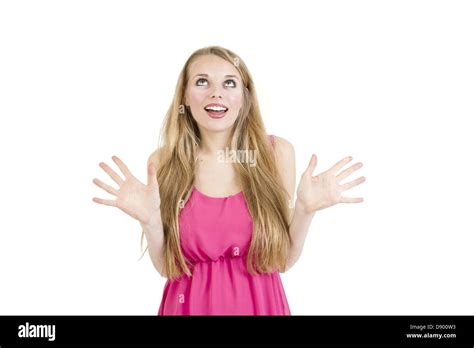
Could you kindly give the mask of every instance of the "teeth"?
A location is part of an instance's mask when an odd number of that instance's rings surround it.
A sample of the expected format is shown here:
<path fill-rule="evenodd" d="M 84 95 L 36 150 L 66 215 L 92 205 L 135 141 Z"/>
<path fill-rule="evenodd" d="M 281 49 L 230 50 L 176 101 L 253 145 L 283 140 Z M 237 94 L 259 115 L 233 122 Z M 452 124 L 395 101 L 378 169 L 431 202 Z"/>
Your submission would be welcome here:
<path fill-rule="evenodd" d="M 210 106 L 205 108 L 206 110 L 219 111 L 225 111 L 228 109 L 223 107 L 217 106 Z"/>

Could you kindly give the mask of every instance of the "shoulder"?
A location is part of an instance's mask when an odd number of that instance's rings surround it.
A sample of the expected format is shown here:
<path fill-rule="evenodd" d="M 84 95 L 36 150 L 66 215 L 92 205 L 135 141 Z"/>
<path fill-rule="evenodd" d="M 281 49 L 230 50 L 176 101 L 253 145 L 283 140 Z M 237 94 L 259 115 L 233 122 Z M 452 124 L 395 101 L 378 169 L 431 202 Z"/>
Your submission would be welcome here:
<path fill-rule="evenodd" d="M 290 156 L 294 156 L 295 151 L 293 146 L 291 142 L 284 138 L 279 136 L 273 135 L 274 140 L 275 144 L 275 148 L 276 154 L 284 159 L 289 157 Z"/>
<path fill-rule="evenodd" d="M 274 135 L 275 151 L 276 164 L 281 178 L 284 185 L 287 191 L 292 198 L 294 192 L 295 186 L 296 167 L 295 162 L 295 152 L 294 147 L 291 142 L 284 138 Z"/>
<path fill-rule="evenodd" d="M 156 167 L 155 168 L 158 166 L 160 158 L 160 156 L 162 148 L 158 148 L 152 152 L 149 156 L 148 158 L 147 165 L 152 164 Z"/>

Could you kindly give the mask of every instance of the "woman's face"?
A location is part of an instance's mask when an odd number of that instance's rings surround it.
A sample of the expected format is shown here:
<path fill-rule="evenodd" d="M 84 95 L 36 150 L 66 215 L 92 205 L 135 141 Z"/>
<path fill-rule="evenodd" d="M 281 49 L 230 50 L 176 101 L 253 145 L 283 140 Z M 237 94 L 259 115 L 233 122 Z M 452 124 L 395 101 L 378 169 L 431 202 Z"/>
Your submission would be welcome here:
<path fill-rule="evenodd" d="M 215 55 L 206 55 L 197 57 L 190 65 L 188 74 L 189 78 L 185 93 L 185 103 L 190 107 L 193 117 L 201 128 L 211 131 L 221 131 L 226 130 L 232 127 L 238 115 L 242 105 L 243 95 L 242 81 L 238 71 L 233 64 Z"/>

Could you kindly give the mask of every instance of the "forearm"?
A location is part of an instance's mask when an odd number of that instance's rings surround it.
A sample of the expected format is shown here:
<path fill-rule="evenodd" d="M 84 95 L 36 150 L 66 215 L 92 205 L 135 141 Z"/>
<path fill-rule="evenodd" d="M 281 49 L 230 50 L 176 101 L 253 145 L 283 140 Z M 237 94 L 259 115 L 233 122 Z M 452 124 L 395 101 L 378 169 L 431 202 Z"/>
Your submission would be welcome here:
<path fill-rule="evenodd" d="M 288 262 L 287 269 L 291 268 L 296 262 L 299 258 L 302 252 L 308 231 L 315 213 L 316 212 L 306 212 L 298 200 L 297 199 L 294 209 L 290 225 L 290 236 L 292 241 L 289 256 Z"/>
<path fill-rule="evenodd" d="M 162 277 L 165 277 L 165 271 L 164 267 L 165 263 L 164 256 L 164 237 L 162 224 L 146 224 L 140 223 L 147 240 L 148 249 L 151 261 L 156 269 Z"/>

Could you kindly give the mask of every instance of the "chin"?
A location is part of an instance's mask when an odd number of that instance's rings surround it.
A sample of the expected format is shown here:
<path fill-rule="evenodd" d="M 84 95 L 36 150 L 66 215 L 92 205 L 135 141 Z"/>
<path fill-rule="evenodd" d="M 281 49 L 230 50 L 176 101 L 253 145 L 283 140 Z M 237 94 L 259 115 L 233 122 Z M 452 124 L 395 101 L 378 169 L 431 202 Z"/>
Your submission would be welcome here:
<path fill-rule="evenodd" d="M 209 131 L 223 131 L 227 130 L 233 126 L 236 120 L 237 115 L 227 115 L 220 119 L 214 119 L 210 118 L 207 114 L 200 115 L 196 120 L 199 126 Z"/>
<path fill-rule="evenodd" d="M 200 128 L 201 127 L 210 132 L 222 132 L 230 130 L 233 126 L 233 124 L 223 124 L 219 125 L 211 124 L 204 124 L 206 125 L 200 124 Z"/>

